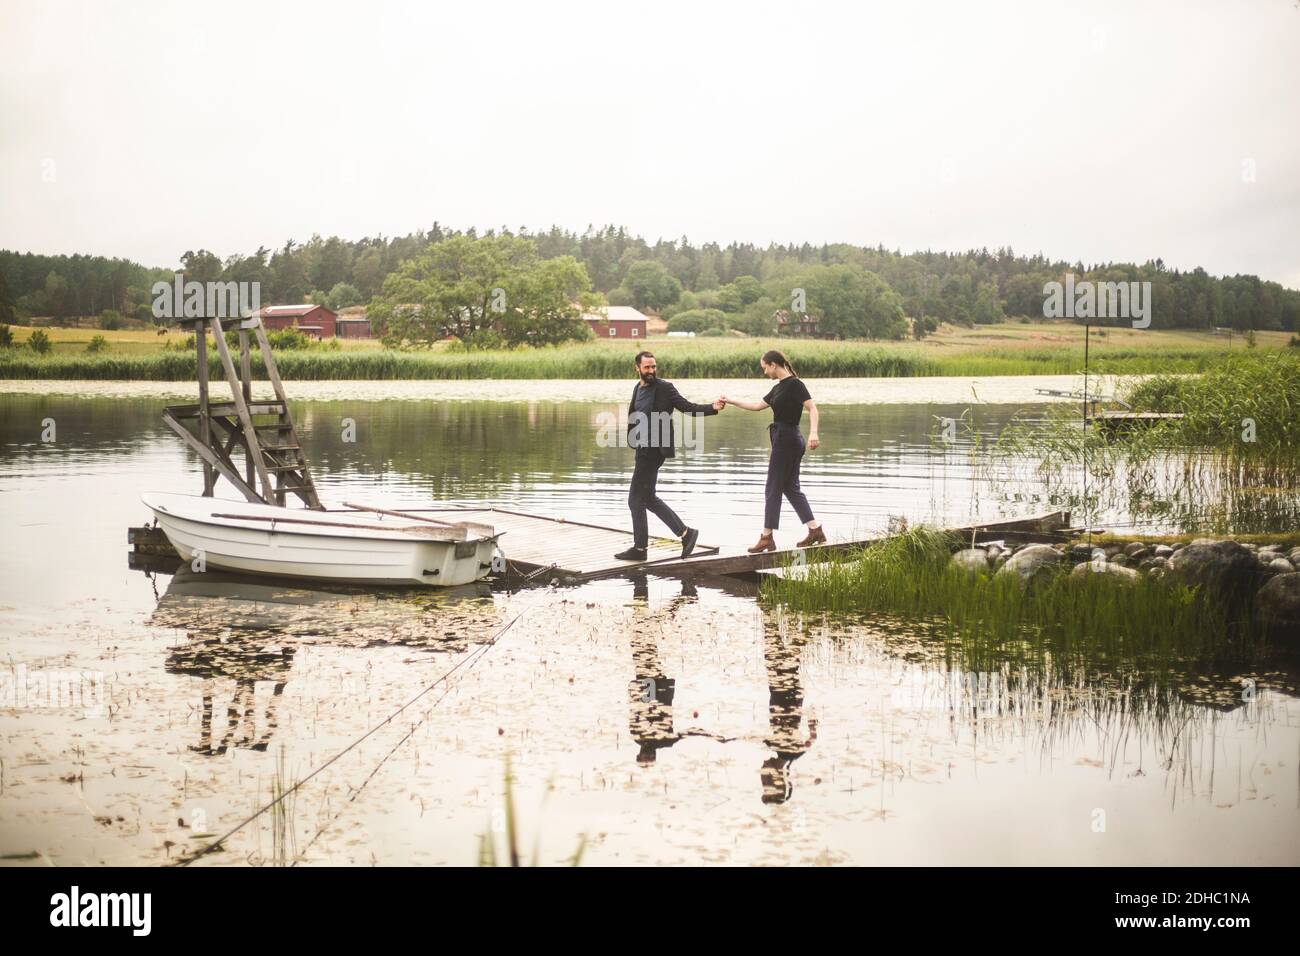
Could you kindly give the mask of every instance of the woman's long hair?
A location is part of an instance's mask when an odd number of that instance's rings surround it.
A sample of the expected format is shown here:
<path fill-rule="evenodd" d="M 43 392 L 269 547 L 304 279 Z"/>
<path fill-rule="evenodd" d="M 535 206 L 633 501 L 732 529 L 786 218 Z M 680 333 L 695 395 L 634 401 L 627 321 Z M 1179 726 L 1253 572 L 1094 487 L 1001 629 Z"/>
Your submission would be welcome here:
<path fill-rule="evenodd" d="M 797 374 L 783 353 L 776 350 L 770 350 L 762 355 L 762 362 L 771 365 L 777 365 L 783 367 L 793 375 L 797 376 Z"/>

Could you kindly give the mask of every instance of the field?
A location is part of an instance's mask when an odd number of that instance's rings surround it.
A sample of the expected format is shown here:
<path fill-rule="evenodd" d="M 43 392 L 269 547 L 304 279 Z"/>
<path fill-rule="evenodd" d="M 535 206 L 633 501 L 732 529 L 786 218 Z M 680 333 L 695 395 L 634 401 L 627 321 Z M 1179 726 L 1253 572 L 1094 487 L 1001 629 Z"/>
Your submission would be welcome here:
<path fill-rule="evenodd" d="M 921 342 L 832 342 L 789 339 L 717 338 L 598 341 L 551 348 L 461 353 L 450 351 L 441 343 L 425 350 L 389 351 L 375 341 L 342 341 L 338 352 L 281 352 L 278 360 L 284 378 L 302 380 L 361 379 L 581 379 L 626 377 L 632 355 L 643 346 L 655 351 L 663 375 L 685 378 L 750 376 L 760 355 L 770 347 L 784 350 L 799 373 L 812 377 L 908 377 L 912 376 L 1072 374 L 1083 368 L 1083 328 L 1068 322 L 1007 323 L 965 329 L 946 326 Z M 19 379 L 183 380 L 192 377 L 192 353 L 163 350 L 165 342 L 183 340 L 177 332 L 161 336 L 150 330 L 102 332 L 93 329 L 47 328 L 54 349 L 43 358 L 22 347 L 0 353 L 0 378 Z M 1179 330 L 1095 329 L 1090 346 L 1090 369 L 1105 373 L 1195 372 L 1205 370 L 1219 358 L 1248 349 L 1245 337 Z M 1286 347 L 1287 333 L 1257 332 L 1257 349 L 1268 350 Z M 95 356 L 85 349 L 93 335 L 104 335 L 110 348 Z M 16 344 L 25 343 L 31 329 L 13 328 Z"/>

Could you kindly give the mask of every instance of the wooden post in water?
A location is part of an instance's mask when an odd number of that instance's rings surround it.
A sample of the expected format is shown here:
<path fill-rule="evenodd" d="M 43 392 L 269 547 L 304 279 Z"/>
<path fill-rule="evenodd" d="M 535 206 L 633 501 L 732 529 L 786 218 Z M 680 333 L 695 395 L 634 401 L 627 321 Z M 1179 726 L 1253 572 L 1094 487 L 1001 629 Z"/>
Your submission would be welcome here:
<path fill-rule="evenodd" d="M 211 426 L 209 414 L 209 398 L 208 365 L 206 342 L 206 332 L 201 325 L 195 325 L 197 368 L 199 395 L 199 416 L 200 440 L 205 446 L 211 443 Z M 203 495 L 212 497 L 217 474 L 205 458 L 203 465 L 204 476 Z"/>

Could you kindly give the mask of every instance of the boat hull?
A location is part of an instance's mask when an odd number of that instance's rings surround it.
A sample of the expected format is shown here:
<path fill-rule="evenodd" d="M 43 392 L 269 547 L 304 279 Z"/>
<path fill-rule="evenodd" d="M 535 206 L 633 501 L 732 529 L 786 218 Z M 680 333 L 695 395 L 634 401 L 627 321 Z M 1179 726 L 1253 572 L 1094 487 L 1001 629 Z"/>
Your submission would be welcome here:
<path fill-rule="evenodd" d="M 200 506 L 163 499 L 185 499 L 193 496 L 145 495 L 144 500 L 156 516 L 158 524 L 179 556 L 197 569 L 207 567 L 232 572 L 363 585 L 428 586 L 459 586 L 481 579 L 489 573 L 496 548 L 496 536 L 464 540 L 426 540 L 379 527 L 372 532 L 310 528 L 288 523 L 277 524 L 262 514 L 272 506 L 244 506 L 207 497 Z M 245 522 L 233 523 L 212 517 L 222 511 L 251 515 Z M 315 514 L 296 509 L 271 509 L 288 517 Z M 253 520 L 266 521 L 267 527 L 249 527 Z"/>

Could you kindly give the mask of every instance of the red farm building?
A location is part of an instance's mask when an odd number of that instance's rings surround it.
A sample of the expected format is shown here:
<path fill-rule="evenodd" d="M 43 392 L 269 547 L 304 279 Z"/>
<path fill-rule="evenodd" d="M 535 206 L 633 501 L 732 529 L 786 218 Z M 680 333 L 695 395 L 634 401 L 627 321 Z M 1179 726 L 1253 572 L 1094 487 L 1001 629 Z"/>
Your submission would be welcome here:
<path fill-rule="evenodd" d="M 257 312 L 267 330 L 281 330 L 293 328 L 313 338 L 322 339 L 335 337 L 337 333 L 337 317 L 335 313 L 322 305 L 303 304 L 299 305 L 280 305 L 264 307 Z"/>
<path fill-rule="evenodd" d="M 636 309 L 628 306 L 609 306 L 602 310 L 604 314 L 594 313 L 585 314 L 583 318 L 593 330 L 598 338 L 631 339 L 646 339 L 648 317 Z"/>

